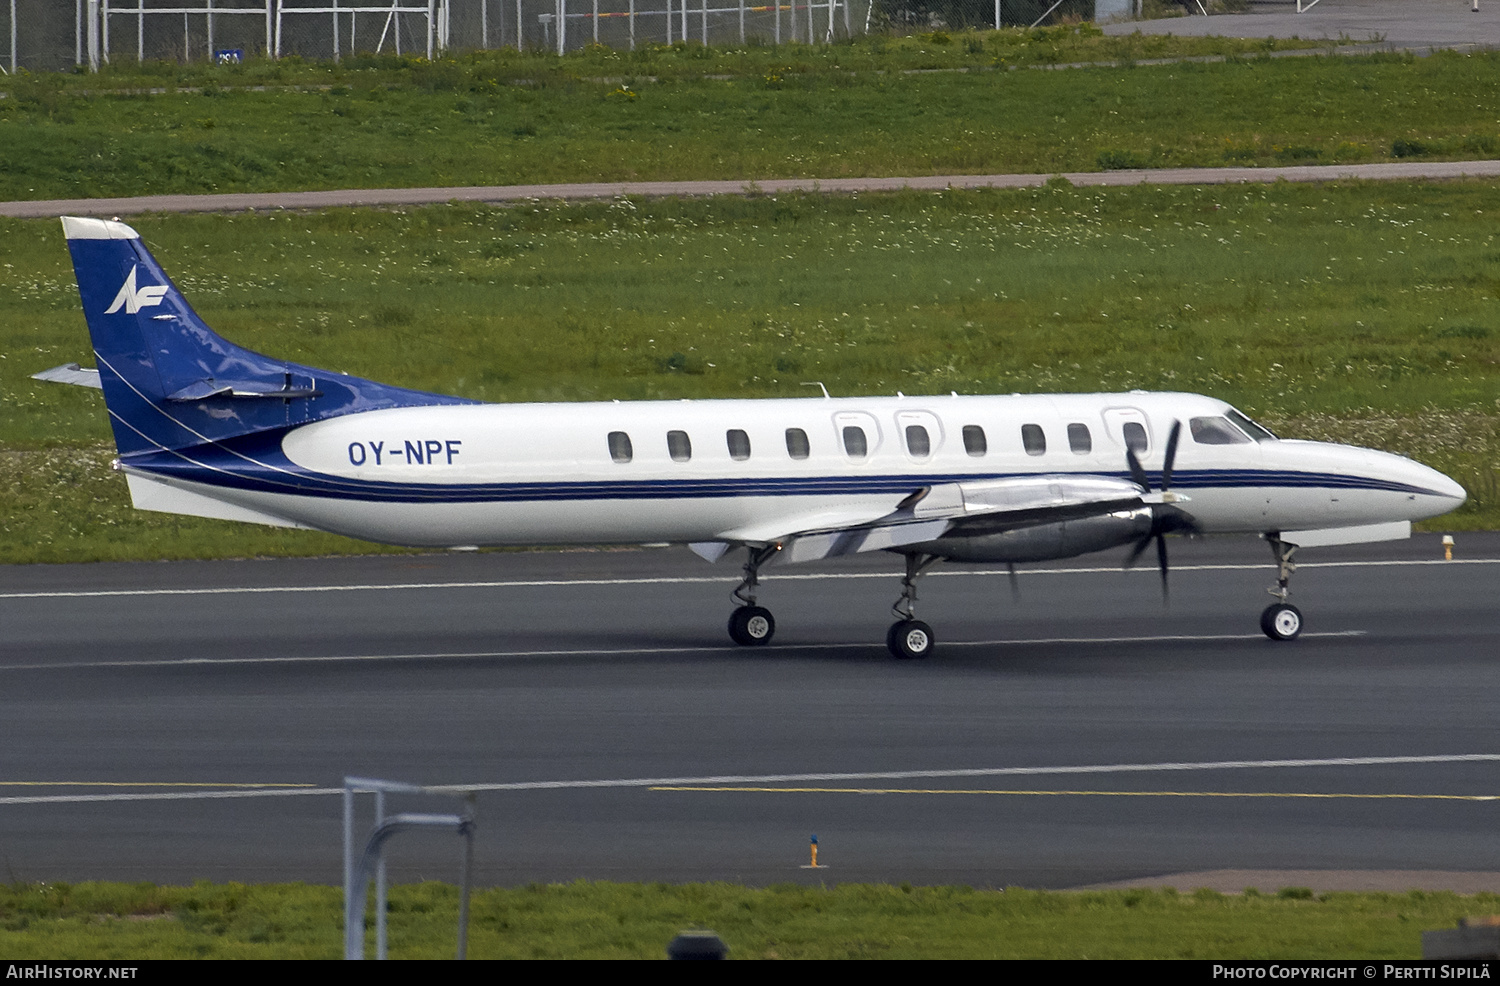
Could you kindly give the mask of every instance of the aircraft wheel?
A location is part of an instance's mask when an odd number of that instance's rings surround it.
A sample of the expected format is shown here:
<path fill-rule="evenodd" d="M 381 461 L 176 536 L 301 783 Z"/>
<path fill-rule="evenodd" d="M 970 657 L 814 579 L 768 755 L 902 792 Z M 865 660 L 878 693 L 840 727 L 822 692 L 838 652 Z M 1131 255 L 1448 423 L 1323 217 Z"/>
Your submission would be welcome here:
<path fill-rule="evenodd" d="M 732 612 L 728 625 L 729 635 L 735 643 L 748 646 L 765 645 L 772 637 L 775 630 L 775 621 L 769 610 L 758 606 L 742 606 Z"/>
<path fill-rule="evenodd" d="M 1302 615 L 1296 607 L 1286 603 L 1278 603 L 1267 607 L 1261 616 L 1261 628 L 1268 637 L 1275 640 L 1293 640 L 1300 634 L 1302 627 Z"/>
<path fill-rule="evenodd" d="M 909 659 L 926 658 L 932 651 L 935 642 L 931 627 L 923 622 L 915 620 L 902 620 L 892 625 L 887 636 L 887 645 L 893 656 L 899 659 Z"/>

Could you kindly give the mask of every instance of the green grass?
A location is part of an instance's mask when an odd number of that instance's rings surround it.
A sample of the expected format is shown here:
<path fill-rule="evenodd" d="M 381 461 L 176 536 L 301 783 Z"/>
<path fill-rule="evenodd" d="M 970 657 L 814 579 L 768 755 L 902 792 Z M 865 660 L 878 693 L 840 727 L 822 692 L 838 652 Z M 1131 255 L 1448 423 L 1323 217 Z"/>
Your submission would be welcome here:
<path fill-rule="evenodd" d="M 847 885 L 813 888 L 789 885 L 752 889 L 724 884 L 576 884 L 482 890 L 473 895 L 469 956 L 476 958 L 663 958 L 667 942 L 687 927 L 710 927 L 729 945 L 731 958 L 959 958 L 1420 959 L 1420 932 L 1453 927 L 1460 917 L 1495 912 L 1500 896 L 1441 893 L 1315 893 L 1290 887 L 1273 894 L 1130 890 L 1099 892 L 984 891 L 961 887 Z M 306 885 L 197 885 L 190 887 L 88 883 L 0 887 L 0 953 L 12 960 L 84 958 L 337 958 L 342 952 L 341 889 Z M 452 885 L 427 883 L 392 887 L 389 915 L 392 958 L 444 958 L 454 954 L 458 894 Z"/>
<path fill-rule="evenodd" d="M 1500 53 L 1234 59 L 1224 63 L 1101 67 L 1072 71 L 903 72 L 901 59 L 862 46 L 800 51 L 750 48 L 746 57 L 787 61 L 786 66 L 694 75 L 662 71 L 614 51 L 532 65 L 539 57 L 504 53 L 409 67 L 306 66 L 250 65 L 244 82 L 279 71 L 329 80 L 288 90 L 212 85 L 200 92 L 131 92 L 152 79 L 136 71 L 111 92 L 97 79 L 65 75 L 17 79 L 0 105 L 0 199 L 609 180 L 874 176 L 963 173 L 1093 171 L 1127 167 L 1255 165 L 1494 157 L 1500 150 L 1500 125 L 1489 108 L 1500 103 Z M 691 47 L 653 52 L 665 62 L 686 63 L 700 50 L 711 68 L 730 53 Z M 829 58 L 858 56 L 882 69 L 828 65 Z M 173 69 L 194 82 L 209 69 Z"/>
<path fill-rule="evenodd" d="M 1468 505 L 1431 525 L 1446 530 L 1500 525 L 1500 249 L 1494 230 L 1500 191 L 1494 183 L 1078 189 L 1056 184 L 1037 190 L 527 204 L 513 207 L 447 206 L 400 212 L 337 210 L 310 215 L 144 216 L 133 223 L 209 323 L 242 345 L 301 362 L 399 384 L 498 402 L 809 395 L 805 381 L 823 381 L 835 396 L 1173 389 L 1227 398 L 1288 436 L 1345 440 L 1409 454 L 1454 475 L 1472 491 Z M 106 471 L 109 435 L 98 393 L 29 380 L 29 373 L 67 361 L 91 362 L 70 266 L 56 221 L 0 221 L 0 562 L 367 551 L 341 538 L 131 512 L 120 479 Z"/>

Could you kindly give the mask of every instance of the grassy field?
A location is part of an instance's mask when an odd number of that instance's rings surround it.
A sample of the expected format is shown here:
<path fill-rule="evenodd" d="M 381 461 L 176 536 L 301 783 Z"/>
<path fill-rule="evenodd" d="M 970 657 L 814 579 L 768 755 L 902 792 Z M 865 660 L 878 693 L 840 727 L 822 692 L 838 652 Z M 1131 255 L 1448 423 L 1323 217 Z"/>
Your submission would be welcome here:
<path fill-rule="evenodd" d="M 0 80 L 0 200 L 145 194 L 639 179 L 881 176 L 959 173 L 1093 171 L 1116 168 L 1486 158 L 1500 152 L 1500 53 L 1236 58 L 1220 63 L 1119 64 L 1124 55 L 1093 68 L 1065 71 L 999 71 L 996 63 L 1035 65 L 1043 48 L 1076 59 L 1074 48 L 1136 46 L 1143 54 L 1232 44 L 1221 39 L 1089 38 L 1072 35 L 1045 43 L 1019 31 L 951 37 L 946 44 L 873 38 L 847 46 L 724 50 L 688 46 L 627 53 L 605 49 L 565 58 L 504 52 L 439 63 L 352 58 L 339 67 L 257 62 L 215 77 L 207 67 L 117 70 L 97 77 L 58 75 Z M 967 66 L 974 60 L 996 71 L 920 71 L 907 66 Z"/>
<path fill-rule="evenodd" d="M 469 956 L 476 958 L 663 958 L 667 942 L 687 927 L 712 928 L 730 947 L 730 958 L 958 958 L 1413 959 L 1421 957 L 1420 932 L 1454 927 L 1459 917 L 1495 912 L 1500 896 L 1422 892 L 1315 894 L 1301 887 L 1233 895 L 1143 890 L 1096 892 L 985 891 L 962 887 L 844 885 L 825 889 L 783 885 L 758 890 L 724 884 L 574 884 L 482 890 L 473 895 Z M 307 885 L 203 885 L 184 888 L 136 884 L 23 885 L 0 888 L 0 953 L 10 960 L 81 958 L 337 958 L 342 952 L 342 889 Z M 446 958 L 454 953 L 458 893 L 447 884 L 393 886 L 388 910 L 392 958 Z"/>
<path fill-rule="evenodd" d="M 1472 491 L 1468 505 L 1432 525 L 1440 530 L 1500 524 L 1495 468 L 1500 461 L 1500 259 L 1492 217 L 1500 212 L 1500 187 L 1468 183 L 1079 189 L 1058 185 L 1036 190 L 529 204 L 515 207 L 447 206 L 401 212 L 338 210 L 313 215 L 143 216 L 134 224 L 203 315 L 230 338 L 263 352 L 393 383 L 499 402 L 808 395 L 804 381 L 823 381 L 834 395 L 1176 389 L 1220 395 L 1290 436 L 1347 440 L 1410 454 L 1452 474 Z M 127 507 L 122 481 L 107 471 L 108 433 L 98 393 L 31 381 L 28 374 L 69 360 L 90 361 L 69 262 L 56 221 L 0 221 L 0 562 L 332 552 L 366 547 L 323 535 L 137 514 Z"/>

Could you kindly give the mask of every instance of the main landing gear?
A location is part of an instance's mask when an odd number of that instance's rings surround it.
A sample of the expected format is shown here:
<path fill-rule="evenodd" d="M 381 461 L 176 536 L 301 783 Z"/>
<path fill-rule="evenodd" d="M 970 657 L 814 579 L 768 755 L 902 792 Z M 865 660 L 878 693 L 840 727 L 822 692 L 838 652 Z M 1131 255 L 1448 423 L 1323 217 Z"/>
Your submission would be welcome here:
<path fill-rule="evenodd" d="M 918 578 L 939 559 L 935 555 L 907 554 L 906 558 L 906 572 L 902 580 L 902 594 L 892 609 L 898 619 L 887 632 L 887 646 L 893 656 L 899 659 L 926 658 L 932 651 L 935 641 L 931 626 L 915 618 L 916 584 Z M 750 547 L 744 569 L 744 578 L 731 595 L 741 604 L 731 613 L 728 623 L 728 633 L 735 643 L 744 646 L 760 646 L 770 642 L 775 630 L 775 621 L 770 611 L 758 605 L 756 597 L 760 568 L 780 550 L 780 545 L 773 544 L 763 547 Z"/>
<path fill-rule="evenodd" d="M 1261 615 L 1261 628 L 1268 637 L 1275 640 L 1293 640 L 1301 633 L 1303 620 L 1301 612 L 1286 601 L 1289 591 L 1289 578 L 1297 568 L 1292 559 L 1297 547 L 1274 537 L 1267 538 L 1278 565 L 1278 585 L 1266 590 L 1279 601 L 1267 607 Z"/>
<path fill-rule="evenodd" d="M 746 646 L 758 646 L 767 644 L 775 633 L 775 620 L 769 610 L 756 604 L 756 592 L 759 568 L 780 550 L 779 543 L 759 548 L 750 546 L 748 558 L 744 567 L 744 579 L 731 595 L 742 604 L 732 612 L 728 624 L 729 635 L 735 643 Z"/>
<path fill-rule="evenodd" d="M 926 658 L 932 651 L 935 642 L 931 626 L 915 618 L 915 605 L 917 597 L 916 580 L 939 559 L 935 555 L 905 554 L 906 572 L 902 582 L 902 595 L 892 607 L 892 612 L 899 620 L 890 627 L 887 636 L 887 646 L 892 655 L 900 660 Z"/>

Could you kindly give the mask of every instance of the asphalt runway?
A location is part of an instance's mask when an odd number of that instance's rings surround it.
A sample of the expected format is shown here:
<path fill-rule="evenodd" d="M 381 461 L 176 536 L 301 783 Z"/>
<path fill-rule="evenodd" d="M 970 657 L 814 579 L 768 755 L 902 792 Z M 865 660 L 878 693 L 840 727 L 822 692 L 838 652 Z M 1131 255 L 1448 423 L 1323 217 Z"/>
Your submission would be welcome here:
<path fill-rule="evenodd" d="M 1436 538 L 1306 553 L 1293 585 L 1308 631 L 1290 646 L 1265 640 L 1255 624 L 1272 578 L 1269 551 L 1252 539 L 1174 543 L 1173 600 L 1164 611 L 1154 570 L 1120 573 L 1106 555 L 1022 571 L 1016 601 L 1004 573 L 940 568 L 922 584 L 921 615 L 935 626 L 940 650 L 926 662 L 896 662 L 882 647 L 900 559 L 884 556 L 779 571 L 761 595 L 780 623 L 769 649 L 735 649 L 724 636 L 735 567 L 709 566 L 681 549 L 0 568 L 0 877 L 9 880 L 340 880 L 343 776 L 478 786 L 478 880 L 486 885 L 569 880 L 899 881 L 1059 888 L 1122 882 L 1500 888 L 1497 617 L 1500 535 L 1459 534 L 1457 560 L 1445 563 Z M 390 852 L 393 879 L 457 878 L 459 839 L 421 832 L 398 837 Z M 388 810 L 456 811 L 451 797 L 393 797 Z M 805 869 L 814 833 L 825 869 Z"/>

